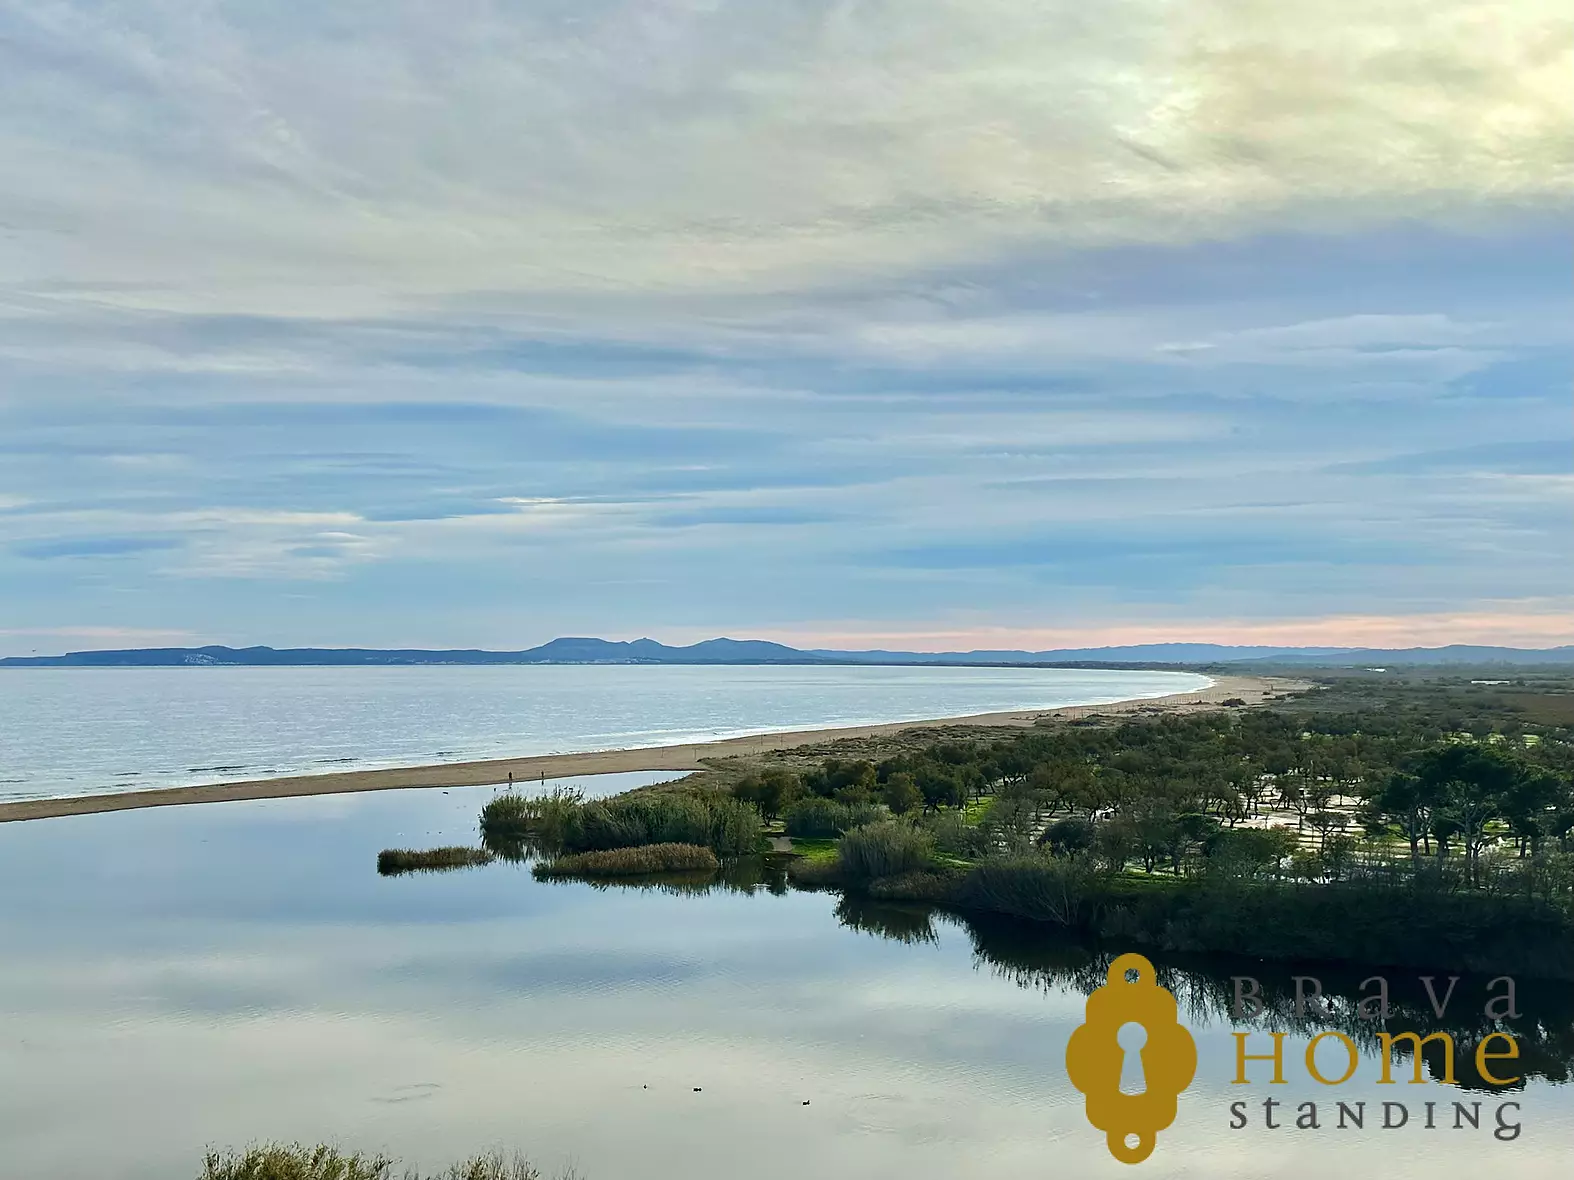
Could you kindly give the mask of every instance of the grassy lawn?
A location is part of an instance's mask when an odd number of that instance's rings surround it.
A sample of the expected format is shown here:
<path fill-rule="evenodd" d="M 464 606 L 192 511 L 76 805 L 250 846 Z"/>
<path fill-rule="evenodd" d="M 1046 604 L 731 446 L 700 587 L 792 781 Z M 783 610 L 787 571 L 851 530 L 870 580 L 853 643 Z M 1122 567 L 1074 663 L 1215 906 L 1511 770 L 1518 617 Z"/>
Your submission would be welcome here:
<path fill-rule="evenodd" d="M 835 860 L 837 855 L 837 838 L 792 838 L 792 851 L 812 861 L 828 861 Z"/>

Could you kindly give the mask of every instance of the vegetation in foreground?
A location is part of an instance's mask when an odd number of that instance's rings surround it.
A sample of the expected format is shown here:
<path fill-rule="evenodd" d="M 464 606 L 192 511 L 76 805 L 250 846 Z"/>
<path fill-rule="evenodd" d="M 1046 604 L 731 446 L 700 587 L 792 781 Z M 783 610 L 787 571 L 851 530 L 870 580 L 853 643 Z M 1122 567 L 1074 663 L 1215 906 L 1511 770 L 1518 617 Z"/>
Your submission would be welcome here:
<path fill-rule="evenodd" d="M 377 859 L 378 873 L 386 876 L 421 871 L 440 871 L 489 864 L 495 856 L 484 849 L 456 846 L 448 846 L 429 850 L 387 849 L 380 852 Z"/>
<path fill-rule="evenodd" d="M 679 843 L 662 843 L 592 852 L 567 854 L 534 864 L 532 871 L 537 878 L 577 876 L 588 877 L 628 876 L 678 872 L 714 871 L 720 868 L 720 861 L 710 848 L 698 845 Z"/>
<path fill-rule="evenodd" d="M 482 1154 L 435 1172 L 422 1173 L 399 1165 L 399 1161 L 383 1155 L 344 1151 L 328 1145 L 256 1145 L 242 1150 L 212 1151 L 207 1153 L 199 1180 L 543 1180 L 543 1174 L 521 1156 L 498 1151 Z M 572 1173 L 560 1174 L 560 1180 L 572 1180 Z"/>

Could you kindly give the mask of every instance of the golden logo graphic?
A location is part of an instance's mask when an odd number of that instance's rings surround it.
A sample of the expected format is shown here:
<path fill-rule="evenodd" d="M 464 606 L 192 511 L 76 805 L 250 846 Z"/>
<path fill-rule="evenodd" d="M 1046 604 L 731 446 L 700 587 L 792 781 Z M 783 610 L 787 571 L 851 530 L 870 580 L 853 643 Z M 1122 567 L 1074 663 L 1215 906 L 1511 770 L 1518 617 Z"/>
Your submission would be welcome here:
<path fill-rule="evenodd" d="M 1119 1161 L 1134 1164 L 1145 1160 L 1154 1149 L 1158 1132 L 1169 1127 L 1176 1118 L 1179 1094 L 1192 1082 L 1196 1067 L 1196 1047 L 1190 1032 L 1178 1022 L 1177 1004 L 1171 992 L 1157 984 L 1153 965 L 1140 954 L 1123 954 L 1109 966 L 1106 983 L 1087 998 L 1085 1022 L 1073 1033 L 1065 1055 L 1071 1082 L 1085 1097 L 1085 1112 L 1092 1126 L 1105 1132 L 1109 1151 Z M 1127 981 L 1127 971 L 1135 972 L 1135 982 Z"/>

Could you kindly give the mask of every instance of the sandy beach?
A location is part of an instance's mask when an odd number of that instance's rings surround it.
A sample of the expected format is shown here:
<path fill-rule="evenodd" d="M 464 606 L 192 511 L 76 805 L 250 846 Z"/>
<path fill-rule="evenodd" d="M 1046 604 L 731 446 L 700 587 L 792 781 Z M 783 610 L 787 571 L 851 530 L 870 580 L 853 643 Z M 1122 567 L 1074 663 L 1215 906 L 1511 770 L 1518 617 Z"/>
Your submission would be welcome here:
<path fill-rule="evenodd" d="M 441 788 L 500 784 L 581 775 L 636 771 L 688 772 L 703 769 L 707 760 L 793 749 L 844 739 L 887 736 L 917 729 L 960 726 L 1027 728 L 1046 718 L 1070 721 L 1093 714 L 1108 716 L 1195 712 L 1220 708 L 1225 700 L 1238 699 L 1250 705 L 1310 687 L 1302 681 L 1268 677 L 1220 676 L 1208 689 L 1161 697 L 1034 711 L 1014 711 L 850 727 L 773 733 L 699 743 L 344 772 L 50 799 L 26 800 L 0 804 L 0 823 L 153 807 L 413 788 Z"/>

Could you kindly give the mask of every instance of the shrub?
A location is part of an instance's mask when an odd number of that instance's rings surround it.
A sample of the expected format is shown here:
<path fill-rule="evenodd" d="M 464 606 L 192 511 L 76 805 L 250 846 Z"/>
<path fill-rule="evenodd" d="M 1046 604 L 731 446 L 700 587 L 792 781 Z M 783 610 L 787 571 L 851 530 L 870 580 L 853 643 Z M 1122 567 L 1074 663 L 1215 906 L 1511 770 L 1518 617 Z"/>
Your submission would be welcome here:
<path fill-rule="evenodd" d="M 763 829 L 760 813 L 755 807 L 741 801 L 730 799 L 716 799 L 710 805 L 710 830 L 709 847 L 719 854 L 725 856 L 747 855 L 759 850 Z"/>
<path fill-rule="evenodd" d="M 1068 856 L 1083 852 L 1091 848 L 1094 841 L 1094 828 L 1091 822 L 1083 818 L 1069 817 L 1057 821 L 1049 825 L 1039 842 L 1048 847 L 1055 856 Z"/>
<path fill-rule="evenodd" d="M 842 838 L 838 847 L 838 863 L 844 875 L 849 879 L 866 881 L 914 872 L 925 868 L 931 861 L 932 843 L 927 834 L 909 824 L 888 819 L 851 829 Z"/>
<path fill-rule="evenodd" d="M 839 864 L 835 859 L 825 860 L 812 860 L 804 858 L 795 858 L 788 863 L 787 874 L 794 885 L 803 889 L 814 889 L 835 887 L 842 884 L 844 879 Z"/>
<path fill-rule="evenodd" d="M 426 850 L 386 849 L 380 852 L 377 859 L 377 868 L 380 875 L 394 875 L 417 871 L 440 871 L 489 864 L 495 857 L 487 850 L 465 847 L 450 846 Z"/>
<path fill-rule="evenodd" d="M 820 838 L 838 836 L 849 829 L 875 820 L 879 810 L 869 805 L 851 805 L 820 797 L 807 797 L 793 804 L 786 812 L 785 829 L 788 835 L 803 838 Z"/>
<path fill-rule="evenodd" d="M 958 888 L 958 902 L 965 906 L 1077 928 L 1083 927 L 1092 920 L 1096 912 L 1097 880 L 1083 858 L 1051 859 L 1040 854 L 987 860 L 970 871 Z"/>
<path fill-rule="evenodd" d="M 981 827 L 967 822 L 965 816 L 958 811 L 943 811 L 923 816 L 920 821 L 922 827 L 930 836 L 937 851 L 948 855 L 967 858 L 981 857 L 990 851 L 989 834 Z"/>
<path fill-rule="evenodd" d="M 872 880 L 868 886 L 868 895 L 875 899 L 936 904 L 952 901 L 961 873 L 925 870 Z"/>
<path fill-rule="evenodd" d="M 708 847 L 682 843 L 662 843 L 564 855 L 547 862 L 537 863 L 532 873 L 539 878 L 561 876 L 618 876 L 719 869 L 720 863 L 715 853 Z"/>

